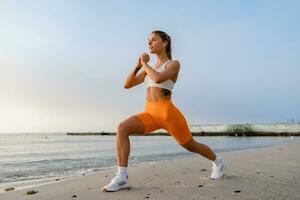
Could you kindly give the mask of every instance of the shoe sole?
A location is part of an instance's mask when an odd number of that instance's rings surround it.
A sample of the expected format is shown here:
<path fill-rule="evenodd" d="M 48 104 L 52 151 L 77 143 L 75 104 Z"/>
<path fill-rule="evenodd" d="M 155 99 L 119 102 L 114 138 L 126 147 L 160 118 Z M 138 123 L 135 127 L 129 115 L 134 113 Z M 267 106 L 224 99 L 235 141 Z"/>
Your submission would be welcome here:
<path fill-rule="evenodd" d="M 120 190 L 130 190 L 131 188 L 131 186 L 129 185 L 125 185 L 121 187 L 117 190 L 107 190 L 104 186 L 101 190 L 101 191 L 106 192 L 116 192 Z"/>

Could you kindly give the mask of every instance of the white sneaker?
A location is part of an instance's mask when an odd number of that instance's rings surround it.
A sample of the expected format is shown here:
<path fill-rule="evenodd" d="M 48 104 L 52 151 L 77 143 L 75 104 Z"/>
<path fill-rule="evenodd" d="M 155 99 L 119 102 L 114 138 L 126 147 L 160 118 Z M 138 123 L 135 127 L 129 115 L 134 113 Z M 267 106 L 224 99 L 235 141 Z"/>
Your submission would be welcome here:
<path fill-rule="evenodd" d="M 117 191 L 121 189 L 130 189 L 130 186 L 128 180 L 128 174 L 127 177 L 123 177 L 118 174 L 110 181 L 110 183 L 104 186 L 101 190 L 105 192 L 113 192 Z"/>
<path fill-rule="evenodd" d="M 226 163 L 225 162 L 222 158 L 218 157 L 219 161 L 218 159 L 218 164 L 216 165 L 213 161 L 212 166 L 212 172 L 210 178 L 212 179 L 216 179 L 220 178 L 224 176 L 224 172 L 226 167 Z"/>

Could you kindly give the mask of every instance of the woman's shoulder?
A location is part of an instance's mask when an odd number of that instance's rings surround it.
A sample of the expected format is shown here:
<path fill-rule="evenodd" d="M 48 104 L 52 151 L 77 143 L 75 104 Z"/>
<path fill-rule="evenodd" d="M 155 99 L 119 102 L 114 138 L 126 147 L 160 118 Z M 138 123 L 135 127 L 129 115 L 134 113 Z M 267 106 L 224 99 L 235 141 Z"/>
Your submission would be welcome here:
<path fill-rule="evenodd" d="M 180 67 L 180 63 L 178 59 L 174 59 L 169 61 L 168 61 L 165 66 L 168 67 L 166 66 L 170 67 L 168 66 L 173 66 Z"/>

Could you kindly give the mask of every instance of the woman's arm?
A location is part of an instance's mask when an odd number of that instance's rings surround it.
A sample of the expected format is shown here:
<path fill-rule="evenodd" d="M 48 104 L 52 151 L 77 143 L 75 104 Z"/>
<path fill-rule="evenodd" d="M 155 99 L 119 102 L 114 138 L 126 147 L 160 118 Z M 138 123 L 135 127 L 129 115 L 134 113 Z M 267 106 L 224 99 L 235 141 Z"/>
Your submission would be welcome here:
<path fill-rule="evenodd" d="M 179 72 L 180 66 L 180 65 L 179 61 L 175 60 L 168 63 L 166 70 L 162 71 L 163 72 L 158 72 L 152 69 L 146 62 L 142 61 L 143 68 L 144 70 L 151 79 L 156 83 L 161 83 L 167 80 L 173 78 L 175 74 Z"/>
<path fill-rule="evenodd" d="M 133 70 L 130 73 L 126 79 L 125 84 L 124 82 L 124 87 L 125 89 L 129 89 L 137 85 L 138 85 L 143 82 L 146 75 L 145 71 L 143 71 L 137 75 L 138 71 L 143 67 L 135 66 Z"/>

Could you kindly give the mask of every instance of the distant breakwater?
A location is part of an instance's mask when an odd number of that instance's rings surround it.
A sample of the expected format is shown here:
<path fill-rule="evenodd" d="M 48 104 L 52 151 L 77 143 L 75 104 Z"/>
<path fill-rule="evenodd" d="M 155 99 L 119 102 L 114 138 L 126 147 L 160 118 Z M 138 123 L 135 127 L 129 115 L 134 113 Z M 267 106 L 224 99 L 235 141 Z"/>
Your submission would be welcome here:
<path fill-rule="evenodd" d="M 298 123 L 283 123 L 261 124 L 244 124 L 222 125 L 189 125 L 190 130 L 193 136 L 300 136 L 300 122 Z M 110 132 L 102 131 L 100 132 L 68 132 L 67 135 L 103 135 L 101 136 L 110 135 L 116 135 L 116 132 Z M 145 136 L 153 136 L 158 135 L 165 136 L 169 136 L 169 133 L 168 133 L 162 129 L 155 131 L 150 134 L 145 134 Z M 132 135 L 137 135 L 136 133 Z"/>
<path fill-rule="evenodd" d="M 193 136 L 300 136 L 300 132 L 295 132 L 289 133 L 285 132 L 281 133 L 261 132 L 242 132 L 244 133 L 236 132 L 211 132 L 191 132 Z M 71 135 L 75 136 L 80 135 L 91 135 L 108 136 L 112 136 L 117 134 L 114 132 L 87 132 L 89 133 L 83 132 L 68 132 L 67 135 Z M 165 136 L 171 136 L 166 132 L 153 132 L 153 133 L 142 135 L 143 136 L 158 136 L 156 135 Z M 131 134 L 134 135 L 139 135 L 137 134 Z"/>

